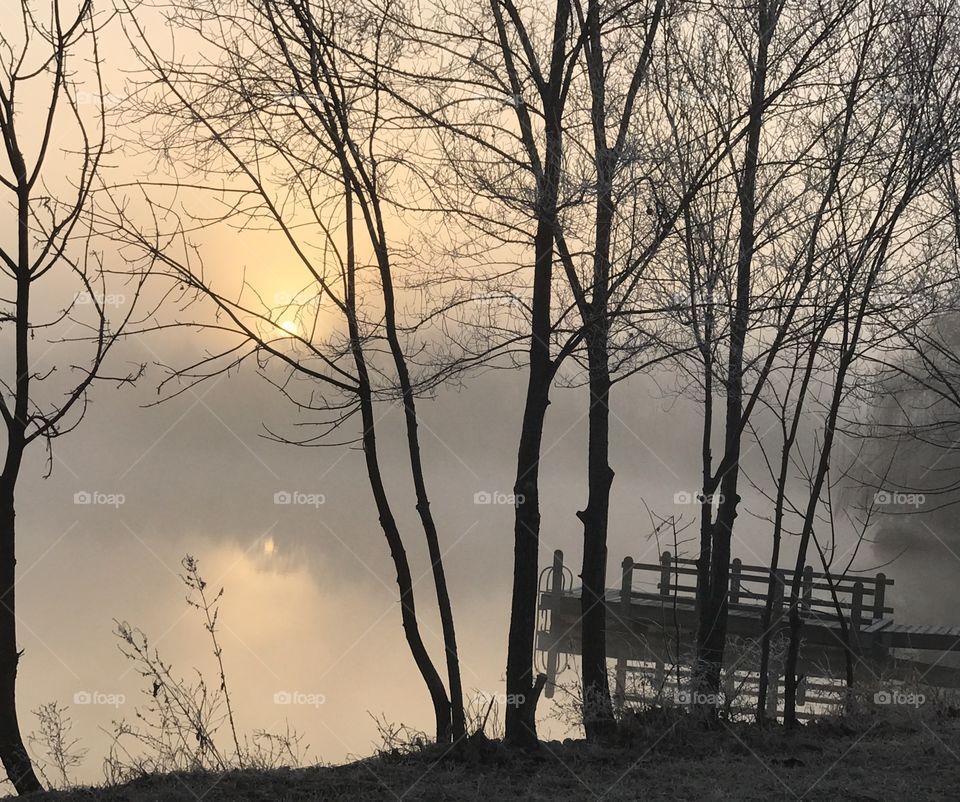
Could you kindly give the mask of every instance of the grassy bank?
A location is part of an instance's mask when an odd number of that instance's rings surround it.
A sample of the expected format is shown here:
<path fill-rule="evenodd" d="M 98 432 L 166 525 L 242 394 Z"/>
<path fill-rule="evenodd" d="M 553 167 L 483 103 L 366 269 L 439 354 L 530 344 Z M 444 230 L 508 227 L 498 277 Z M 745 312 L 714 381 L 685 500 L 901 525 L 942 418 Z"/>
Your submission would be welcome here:
<path fill-rule="evenodd" d="M 762 730 L 744 724 L 709 733 L 683 722 L 647 723 L 628 743 L 599 748 L 580 742 L 547 742 L 539 753 L 513 758 L 495 742 L 474 743 L 454 755 L 433 746 L 412 754 L 390 753 L 341 766 L 269 771 L 233 771 L 222 774 L 201 773 L 145 777 L 123 786 L 48 793 L 35 798 L 60 802 L 265 802 L 269 800 L 359 802 L 402 799 L 406 802 L 451 802 L 517 800 L 560 802 L 601 799 L 611 802 L 642 799 L 646 802 L 812 800 L 826 802 L 864 802 L 957 800 L 960 796 L 960 722 L 940 720 L 935 728 L 924 722 L 897 724 L 881 719 L 850 725 L 824 721 L 791 735 L 775 727 Z"/>

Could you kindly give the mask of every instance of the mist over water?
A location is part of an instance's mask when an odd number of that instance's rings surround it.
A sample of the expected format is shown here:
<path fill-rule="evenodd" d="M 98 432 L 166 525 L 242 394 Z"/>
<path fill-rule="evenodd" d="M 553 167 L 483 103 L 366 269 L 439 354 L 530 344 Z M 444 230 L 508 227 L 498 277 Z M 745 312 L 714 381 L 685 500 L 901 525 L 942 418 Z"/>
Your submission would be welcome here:
<path fill-rule="evenodd" d="M 56 445 L 53 475 L 42 480 L 43 463 L 35 458 L 23 487 L 19 518 L 24 545 L 19 564 L 22 661 L 21 703 L 27 711 L 52 698 L 70 705 L 76 733 L 91 752 L 81 777 L 97 781 L 107 738 L 99 731 L 114 719 L 131 718 L 145 688 L 116 646 L 114 618 L 141 628 L 180 676 L 215 669 L 198 612 L 186 606 L 180 559 L 188 552 L 199 559 L 202 574 L 214 590 L 224 585 L 220 637 L 241 729 L 283 730 L 286 722 L 304 734 L 310 756 L 331 762 L 370 752 L 378 734 L 370 714 L 429 730 L 432 712 L 400 630 L 395 578 L 369 493 L 360 450 L 347 448 L 300 449 L 265 440 L 260 422 L 281 428 L 294 414 L 261 379 L 243 372 L 146 411 L 137 406 L 155 400 L 148 381 L 134 391 L 98 393 L 82 430 Z M 423 403 L 425 446 L 433 504 L 441 530 L 460 633 L 465 687 L 489 693 L 501 692 L 508 611 L 513 511 L 510 505 L 470 503 L 476 493 L 510 494 L 509 466 L 517 422 L 502 420 L 492 399 L 521 391 L 515 375 L 488 376 L 443 404 Z M 573 393 L 559 393 L 552 430 L 555 443 L 546 478 L 544 551 L 562 547 L 574 554 L 578 536 L 573 503 L 584 484 L 581 476 L 559 470 L 583 438 Z M 408 488 L 399 410 L 384 409 L 380 426 L 386 474 L 408 541 L 425 638 L 436 655 L 441 646 L 427 562 Z M 618 529 L 618 553 L 635 537 L 635 527 Z M 91 497 L 93 503 L 74 503 L 77 493 Z M 291 503 L 275 503 L 276 494 L 287 494 Z"/>
<path fill-rule="evenodd" d="M 186 605 L 180 560 L 187 553 L 199 558 L 201 573 L 214 591 L 223 585 L 220 637 L 240 730 L 301 731 L 309 757 L 332 763 L 371 752 L 378 738 L 374 715 L 429 731 L 433 712 L 402 637 L 395 581 L 357 448 L 298 448 L 265 439 L 262 423 L 277 431 L 302 418 L 252 371 L 210 382 L 156 407 L 140 408 L 155 401 L 155 369 L 139 387 L 118 392 L 105 386 L 97 391 L 84 427 L 54 446 L 53 474 L 46 480 L 38 453 L 26 471 L 18 519 L 22 541 L 19 589 L 22 649 L 20 700 L 25 712 L 54 699 L 70 706 L 75 733 L 90 751 L 80 778 L 97 782 L 112 720 L 133 718 L 147 688 L 117 647 L 114 618 L 141 628 L 178 675 L 191 679 L 195 667 L 213 681 L 216 669 L 199 613 Z M 497 502 L 512 492 L 512 464 L 519 421 L 502 413 L 520 408 L 523 385 L 521 372 L 495 372 L 472 378 L 460 392 L 449 388 L 421 404 L 427 482 L 445 553 L 467 693 L 502 694 L 512 559 L 512 507 L 507 503 L 471 503 L 477 493 Z M 692 524 L 679 551 L 693 556 L 696 507 L 675 504 L 675 494 L 698 491 L 697 406 L 638 378 L 615 388 L 612 431 L 614 479 L 607 584 L 614 587 L 623 556 L 651 563 L 674 543 L 653 537 L 648 509 Z M 541 564 L 547 567 L 556 548 L 577 576 L 583 532 L 574 514 L 585 505 L 585 398 L 580 390 L 555 390 L 544 441 Z M 441 654 L 440 628 L 403 451 L 401 410 L 383 407 L 380 428 L 385 475 L 410 552 L 424 636 L 434 656 Z M 929 601 L 954 582 L 958 566 L 932 541 L 912 549 L 884 571 L 897 580 L 892 602 L 913 621 L 937 623 L 946 612 Z M 749 512 L 764 509 L 765 500 L 747 488 L 732 553 L 746 562 L 763 564 L 770 558 L 769 524 Z M 868 567 L 889 559 L 895 538 L 888 523 L 876 549 L 865 547 L 856 564 Z M 544 738 L 571 734 L 550 713 L 552 703 L 544 705 Z M 762 476 L 758 451 L 745 447 L 745 467 Z M 149 353 L 132 340 L 127 358 L 149 360 Z M 74 503 L 76 493 L 92 494 L 96 503 Z M 290 503 L 275 503 L 275 494 L 287 494 Z M 27 713 L 25 731 L 35 725 Z"/>

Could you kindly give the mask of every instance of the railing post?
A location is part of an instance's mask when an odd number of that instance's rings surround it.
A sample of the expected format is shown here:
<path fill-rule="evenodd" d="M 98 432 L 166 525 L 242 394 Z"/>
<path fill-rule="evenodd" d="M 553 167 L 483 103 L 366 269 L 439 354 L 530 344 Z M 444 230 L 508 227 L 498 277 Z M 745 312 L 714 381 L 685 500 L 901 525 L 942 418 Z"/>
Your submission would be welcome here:
<path fill-rule="evenodd" d="M 860 631 L 862 624 L 864 586 L 862 580 L 858 580 L 854 583 L 852 595 L 850 622 L 850 644 L 855 654 L 860 652 Z"/>
<path fill-rule="evenodd" d="M 886 575 L 881 571 L 875 578 L 874 595 L 873 618 L 874 623 L 884 618 L 885 596 L 885 590 L 887 583 Z M 881 659 L 885 656 L 886 652 L 882 644 L 882 636 L 872 632 L 869 639 L 869 648 L 874 658 Z"/>
<path fill-rule="evenodd" d="M 886 579 L 885 573 L 879 572 L 875 579 L 874 600 L 873 621 L 876 621 L 884 617 Z"/>
<path fill-rule="evenodd" d="M 664 551 L 661 556 L 661 575 L 659 588 L 660 590 L 660 595 L 665 597 L 671 595 L 670 589 L 672 570 L 672 554 L 668 551 Z"/>
<path fill-rule="evenodd" d="M 802 606 L 801 608 L 804 613 L 809 613 L 812 605 L 813 583 L 813 569 L 810 565 L 804 567 L 802 582 Z"/>
<path fill-rule="evenodd" d="M 563 589 L 563 552 L 559 550 L 554 550 L 550 589 L 550 624 L 548 632 L 548 639 L 549 647 L 547 655 L 547 680 L 544 690 L 544 697 L 553 698 L 559 658 L 559 645 L 556 641 L 559 637 L 558 610 Z"/>
<path fill-rule="evenodd" d="M 738 604 L 740 601 L 742 562 L 738 557 L 731 562 L 730 577 L 729 604 Z"/>
<path fill-rule="evenodd" d="M 616 668 L 615 693 L 615 703 L 620 710 L 625 706 L 626 685 L 626 676 L 628 657 L 628 653 L 632 645 L 632 633 L 630 628 L 634 562 L 632 557 L 627 556 L 622 562 L 622 575 L 620 597 L 620 623 L 624 631 L 622 650 L 617 659 Z"/>
<path fill-rule="evenodd" d="M 671 595 L 670 588 L 672 577 L 672 556 L 670 552 L 665 550 L 661 555 L 660 561 L 661 565 L 661 574 L 659 588 L 661 597 L 666 598 Z M 661 700 L 665 681 L 665 665 L 663 659 L 658 656 L 655 662 L 655 669 L 654 680 L 656 687 L 657 698 Z"/>
<path fill-rule="evenodd" d="M 771 612 L 771 640 L 777 634 L 782 617 L 785 592 L 785 573 L 783 569 L 778 569 L 773 573 L 774 585 L 774 591 L 773 608 Z M 768 719 L 775 721 L 778 715 L 779 697 L 780 669 L 775 660 L 771 658 L 768 669 L 768 688 L 766 704 L 766 715 Z"/>

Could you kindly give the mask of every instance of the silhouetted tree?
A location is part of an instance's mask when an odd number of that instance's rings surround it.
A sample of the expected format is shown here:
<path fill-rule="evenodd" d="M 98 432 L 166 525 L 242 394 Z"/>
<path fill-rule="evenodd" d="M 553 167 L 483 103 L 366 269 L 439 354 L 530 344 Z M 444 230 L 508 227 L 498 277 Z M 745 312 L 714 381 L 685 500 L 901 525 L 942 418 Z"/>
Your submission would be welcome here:
<path fill-rule="evenodd" d="M 674 312 L 681 326 L 689 328 L 690 355 L 679 363 L 697 385 L 702 402 L 700 528 L 697 593 L 699 623 L 694 677 L 699 705 L 715 714 L 725 647 L 731 542 L 740 501 L 739 489 L 742 440 L 782 348 L 803 334 L 807 323 L 800 314 L 816 270 L 812 258 L 805 268 L 803 243 L 812 213 L 801 175 L 810 163 L 808 150 L 826 135 L 804 119 L 802 96 L 815 106 L 820 77 L 847 45 L 844 24 L 855 4 L 843 3 L 801 15 L 780 2 L 760 3 L 745 9 L 718 10 L 717 23 L 710 33 L 694 30 L 678 37 L 655 81 L 664 100 L 674 108 L 674 118 L 709 131 L 727 144 L 726 156 L 686 210 L 673 247 L 658 262 L 665 287 L 673 287 Z M 702 163 L 702 144 L 683 135 L 683 127 L 670 136 L 678 176 L 690 173 L 690 163 Z M 713 449 L 720 440 L 720 458 L 715 461 Z M 722 403 L 722 428 L 715 420 Z"/>
<path fill-rule="evenodd" d="M 6 432 L 4 461 L 0 481 L 0 756 L 8 777 L 20 794 L 41 789 L 22 739 L 16 709 L 16 676 L 21 653 L 17 646 L 15 498 L 27 450 L 38 441 L 50 449 L 52 440 L 74 429 L 83 417 L 92 384 L 99 379 L 121 384 L 131 382 L 139 373 L 111 377 L 104 373 L 104 360 L 130 319 L 144 276 L 129 278 L 125 311 L 110 310 L 122 300 L 109 281 L 112 273 L 91 243 L 90 200 L 105 147 L 104 93 L 99 74 L 98 23 L 92 2 L 52 2 L 43 16 L 25 0 L 8 9 L 0 39 L 0 184 L 13 225 L 0 246 L 0 327 L 8 375 L 0 379 L 0 412 Z"/>
<path fill-rule="evenodd" d="M 169 276 L 212 304 L 221 323 L 198 321 L 200 327 L 225 328 L 238 339 L 229 348 L 175 374 L 199 382 L 251 359 L 259 362 L 262 373 L 303 410 L 333 412 L 320 436 L 341 428 L 349 417 L 359 412 L 366 470 L 381 526 L 396 570 L 404 635 L 432 699 L 438 741 L 463 738 L 465 731 L 460 664 L 438 530 L 431 511 L 421 455 L 416 398 L 438 380 L 436 376 L 412 377 L 394 284 L 402 252 L 388 232 L 396 206 L 389 189 L 395 171 L 403 171 L 394 136 L 394 113 L 375 73 L 400 57 L 388 16 L 359 5 L 346 14 L 339 6 L 287 0 L 238 0 L 227 5 L 197 0 L 179 4 L 175 18 L 180 35 L 192 34 L 205 44 L 196 64 L 186 65 L 157 52 L 135 13 L 127 15 L 129 30 L 153 85 L 142 111 L 161 122 L 164 147 L 183 155 L 199 149 L 203 171 L 227 178 L 225 193 L 239 196 L 248 205 L 231 207 L 217 222 L 270 221 L 304 272 L 308 290 L 284 304 L 266 306 L 251 283 L 236 297 L 220 291 L 189 257 L 192 246 L 177 227 L 147 233 L 118 203 L 115 208 L 124 236 L 166 266 Z M 414 582 L 402 534 L 385 484 L 377 443 L 377 403 L 397 399 L 402 403 L 415 502 L 428 548 L 444 639 L 449 695 L 424 643 L 415 605 Z M 329 311 L 346 329 L 328 334 L 320 322 Z M 290 377 L 308 378 L 312 385 L 306 396 L 298 396 Z M 395 378 L 388 380 L 379 349 L 385 340 Z M 162 205 L 156 186 L 147 190 L 150 208 Z M 279 366 L 284 376 L 272 379 L 267 363 Z M 214 45 L 207 34 L 214 23 L 221 30 Z M 192 187 L 217 197 L 214 184 Z M 282 438 L 285 442 L 309 444 L 317 441 Z M 377 278 L 365 280 L 369 266 Z"/>
<path fill-rule="evenodd" d="M 956 46 L 957 21 L 952 8 L 934 1 L 906 7 L 894 4 L 878 9 L 881 25 L 867 31 L 865 47 L 876 48 L 867 62 L 880 76 L 872 82 L 876 93 L 863 104 L 867 124 L 861 125 L 860 160 L 842 175 L 842 248 L 834 264 L 840 289 L 830 309 L 835 322 L 831 339 L 835 352 L 819 450 L 811 475 L 809 496 L 805 505 L 790 596 L 790 639 L 785 668 L 785 725 L 796 726 L 797 669 L 802 639 L 801 574 L 811 540 L 816 543 L 816 514 L 829 479 L 832 455 L 844 402 L 859 364 L 875 342 L 882 342 L 894 333 L 887 328 L 890 317 L 908 320 L 913 296 L 919 296 L 922 310 L 926 293 L 939 289 L 944 279 L 939 259 L 929 263 L 923 247 L 930 241 L 952 240 L 954 234 L 951 210 L 931 201 L 931 195 L 939 177 L 951 167 L 951 156 L 960 145 L 960 63 Z"/>

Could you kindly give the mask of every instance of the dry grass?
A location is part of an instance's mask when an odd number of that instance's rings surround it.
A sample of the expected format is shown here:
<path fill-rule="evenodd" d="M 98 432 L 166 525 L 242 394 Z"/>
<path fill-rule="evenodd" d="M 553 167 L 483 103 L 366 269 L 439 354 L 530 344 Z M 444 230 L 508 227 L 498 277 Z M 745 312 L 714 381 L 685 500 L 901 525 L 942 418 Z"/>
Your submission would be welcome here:
<path fill-rule="evenodd" d="M 434 745 L 414 754 L 397 752 L 338 767 L 194 773 L 146 777 L 122 786 L 47 793 L 38 799 L 62 802 L 264 802 L 271 799 L 286 802 L 367 802 L 402 799 L 406 802 L 452 802 L 512 800 L 561 802 L 600 799 L 612 802 L 641 799 L 645 802 L 810 800 L 823 802 L 956 801 L 960 784 L 960 722 L 941 719 L 935 730 L 926 722 L 898 726 L 883 719 L 858 721 L 857 728 L 825 720 L 793 734 L 743 725 L 708 734 L 688 721 L 676 721 L 654 714 L 636 723 L 630 744 L 597 749 L 581 742 L 547 743 L 538 755 L 511 758 L 497 743 L 477 740 L 457 754 L 445 754 Z"/>

